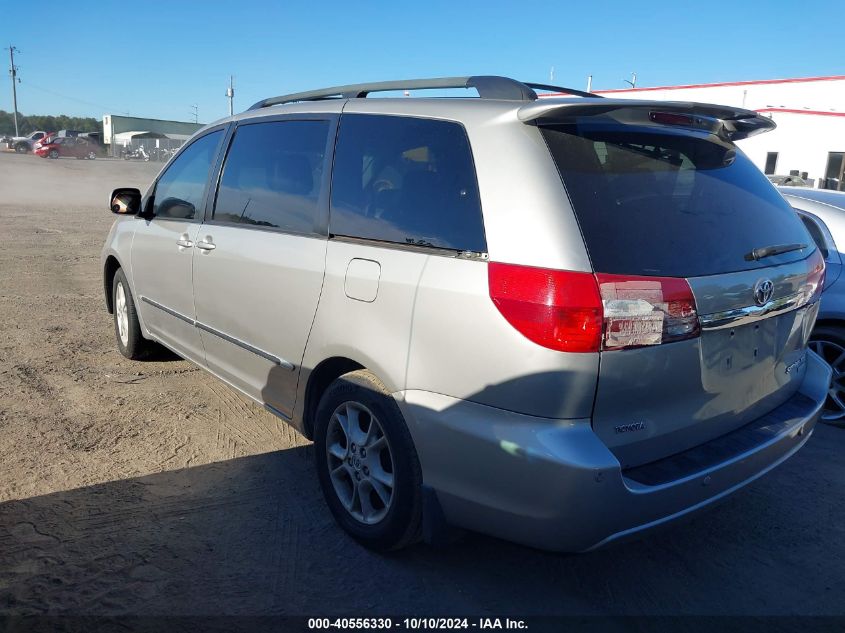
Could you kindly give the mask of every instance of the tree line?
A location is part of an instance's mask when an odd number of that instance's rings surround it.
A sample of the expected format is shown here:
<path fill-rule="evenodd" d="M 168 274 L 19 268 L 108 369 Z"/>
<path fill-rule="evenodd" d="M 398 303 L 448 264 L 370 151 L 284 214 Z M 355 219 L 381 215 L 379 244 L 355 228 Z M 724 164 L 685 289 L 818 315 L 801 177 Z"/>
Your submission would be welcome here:
<path fill-rule="evenodd" d="M 62 129 L 75 130 L 83 132 L 102 132 L 102 122 L 94 117 L 75 117 L 63 115 L 23 115 L 18 112 L 18 126 L 20 135 L 24 136 L 36 130 L 42 130 L 46 132 L 55 132 Z M 15 130 L 13 113 L 0 110 L 0 136 L 14 136 Z"/>

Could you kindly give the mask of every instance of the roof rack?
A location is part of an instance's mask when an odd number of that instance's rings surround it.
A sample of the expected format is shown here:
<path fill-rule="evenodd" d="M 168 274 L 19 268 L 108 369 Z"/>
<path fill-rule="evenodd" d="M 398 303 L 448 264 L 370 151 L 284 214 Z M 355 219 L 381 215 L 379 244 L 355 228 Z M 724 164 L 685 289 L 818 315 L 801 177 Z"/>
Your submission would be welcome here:
<path fill-rule="evenodd" d="M 481 99 L 495 99 L 521 101 L 533 101 L 538 98 L 535 89 L 552 91 L 584 97 L 601 97 L 595 94 L 564 87 L 533 83 L 524 83 L 510 78 L 498 76 L 469 76 L 391 81 L 340 86 L 273 97 L 261 100 L 248 109 L 253 110 L 286 103 L 332 99 L 366 98 L 370 93 L 391 91 L 460 88 L 475 88 Z"/>

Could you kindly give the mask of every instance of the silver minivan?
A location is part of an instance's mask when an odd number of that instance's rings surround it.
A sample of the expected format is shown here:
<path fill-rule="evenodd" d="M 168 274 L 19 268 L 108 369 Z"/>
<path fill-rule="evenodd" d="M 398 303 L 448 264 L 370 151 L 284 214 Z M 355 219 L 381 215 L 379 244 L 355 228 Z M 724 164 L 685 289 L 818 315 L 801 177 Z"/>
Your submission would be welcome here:
<path fill-rule="evenodd" d="M 272 98 L 200 130 L 166 165 L 146 193 L 118 188 L 109 202 L 116 219 L 101 255 L 106 303 L 114 318 L 118 349 L 130 359 L 143 358 L 157 342 L 201 366 L 313 439 L 319 479 L 330 510 L 343 528 L 366 546 L 391 550 L 419 540 L 442 541 L 456 526 L 551 550 L 583 551 L 614 542 L 691 513 L 741 488 L 792 455 L 807 441 L 821 412 L 830 382 L 830 368 L 807 348 L 825 272 L 823 259 L 795 212 L 733 142 L 775 127 L 771 120 L 750 111 L 706 104 L 615 100 L 567 89 L 484 76 L 347 86 Z M 403 91 L 458 89 L 474 96 L 404 98 Z"/>

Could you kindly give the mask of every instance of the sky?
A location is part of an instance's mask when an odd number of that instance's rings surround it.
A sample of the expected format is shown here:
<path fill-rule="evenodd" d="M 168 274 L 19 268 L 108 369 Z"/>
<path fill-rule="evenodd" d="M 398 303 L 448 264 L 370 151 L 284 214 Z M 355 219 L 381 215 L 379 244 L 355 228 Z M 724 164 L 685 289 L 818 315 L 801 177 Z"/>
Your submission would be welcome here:
<path fill-rule="evenodd" d="M 0 42 L 19 48 L 18 108 L 21 113 L 103 117 L 106 113 L 191 121 L 196 104 L 200 122 L 209 122 L 228 115 L 227 87 L 230 75 L 234 75 L 236 112 L 265 97 L 334 85 L 407 78 L 496 74 L 547 83 L 553 66 L 555 84 L 585 89 L 587 75 L 593 75 L 593 89 L 624 88 L 635 71 L 638 86 L 649 86 L 845 74 L 842 17 L 830 2 L 773 0 L 768 2 L 614 1 L 505 2 L 456 0 L 320 2 L 133 0 L 56 2 L 0 0 Z M 11 86 L 6 72 L 0 82 L 0 110 L 12 110 Z"/>

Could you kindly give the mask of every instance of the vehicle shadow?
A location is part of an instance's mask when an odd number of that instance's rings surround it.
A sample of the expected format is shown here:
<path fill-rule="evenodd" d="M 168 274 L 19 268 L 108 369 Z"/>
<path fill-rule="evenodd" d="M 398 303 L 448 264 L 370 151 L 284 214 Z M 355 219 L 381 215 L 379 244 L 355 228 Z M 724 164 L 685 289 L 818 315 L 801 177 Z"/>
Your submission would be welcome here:
<path fill-rule="evenodd" d="M 7 614 L 167 615 L 278 614 L 343 615 L 524 614 L 841 614 L 845 603 L 839 561 L 845 559 L 845 484 L 841 462 L 845 441 L 843 430 L 822 426 L 806 448 L 775 472 L 711 512 L 647 539 L 584 555 L 554 555 L 472 534 L 451 545 L 437 548 L 422 544 L 390 555 L 378 555 L 361 548 L 335 525 L 320 495 L 310 447 L 300 447 L 0 503 L 0 612 Z"/>

